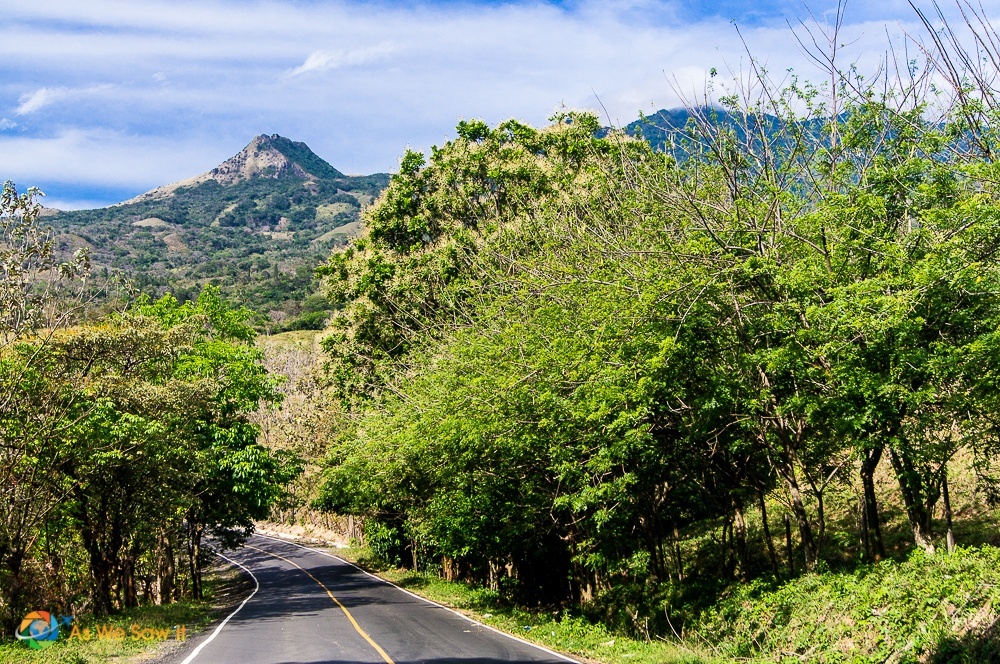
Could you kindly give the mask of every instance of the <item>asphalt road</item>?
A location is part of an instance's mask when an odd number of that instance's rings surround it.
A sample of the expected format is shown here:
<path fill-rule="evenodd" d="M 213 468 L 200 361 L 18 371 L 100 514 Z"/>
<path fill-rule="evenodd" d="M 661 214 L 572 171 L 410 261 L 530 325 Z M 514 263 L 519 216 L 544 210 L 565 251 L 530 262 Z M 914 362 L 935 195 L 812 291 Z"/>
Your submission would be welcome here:
<path fill-rule="evenodd" d="M 532 663 L 560 664 L 575 661 L 497 632 L 448 609 L 424 600 L 386 583 L 333 556 L 279 540 L 255 535 L 238 551 L 226 553 L 226 558 L 240 565 L 255 578 L 256 590 L 217 628 L 189 640 L 184 647 L 173 653 L 169 661 L 178 664 L 299 664 L 329 662 L 357 664 L 473 664 Z"/>

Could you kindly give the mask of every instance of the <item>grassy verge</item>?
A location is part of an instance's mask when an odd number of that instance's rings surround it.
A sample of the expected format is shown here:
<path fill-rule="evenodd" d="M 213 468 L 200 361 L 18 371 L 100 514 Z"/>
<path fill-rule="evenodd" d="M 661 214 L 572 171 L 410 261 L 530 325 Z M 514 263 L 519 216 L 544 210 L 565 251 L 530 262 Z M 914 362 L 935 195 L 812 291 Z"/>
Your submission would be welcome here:
<path fill-rule="evenodd" d="M 928 556 L 918 550 L 902 561 L 887 560 L 874 565 L 861 566 L 852 572 L 808 574 L 776 588 L 760 584 L 732 588 L 734 592 L 703 617 L 697 632 L 706 640 L 716 644 L 721 655 L 744 661 L 875 662 L 975 662 L 1000 661 L 997 611 L 1000 607 L 1000 549 L 990 546 Z"/>
<path fill-rule="evenodd" d="M 686 633 L 685 642 L 643 641 L 618 635 L 580 616 L 558 612 L 530 611 L 507 604 L 496 592 L 458 582 L 448 582 L 432 574 L 380 567 L 361 549 L 337 550 L 337 554 L 408 590 L 457 609 L 493 627 L 587 661 L 612 663 L 794 662 L 845 663 L 903 662 L 942 663 L 1000 661 L 1000 548 L 985 546 L 929 556 L 918 550 L 903 560 L 889 560 L 848 571 L 807 574 L 781 585 L 759 583 L 735 586 Z"/>
<path fill-rule="evenodd" d="M 184 626 L 183 635 L 189 638 L 205 627 L 238 596 L 245 595 L 245 581 L 234 568 L 218 567 L 210 569 L 204 579 L 205 599 L 200 601 L 186 600 L 163 606 L 145 606 L 131 609 L 103 620 L 84 618 L 74 623 L 81 631 L 71 639 L 71 629 L 60 626 L 60 639 L 45 650 L 32 650 L 23 643 L 7 641 L 0 643 L 0 664 L 88 664 L 111 661 L 126 663 L 149 661 L 162 652 L 180 646 L 177 637 L 177 626 Z M 90 629 L 90 640 L 83 638 L 86 629 Z"/>
<path fill-rule="evenodd" d="M 649 642 L 634 639 L 611 633 L 607 628 L 578 616 L 562 612 L 531 611 L 508 604 L 494 591 L 460 582 L 450 582 L 430 573 L 415 573 L 411 570 L 385 568 L 371 560 L 364 549 L 336 549 L 334 553 L 405 589 L 457 610 L 487 625 L 543 646 L 584 660 L 610 664 L 624 662 L 632 664 L 702 664 L 719 661 L 703 652 L 680 644 L 658 640 Z"/>

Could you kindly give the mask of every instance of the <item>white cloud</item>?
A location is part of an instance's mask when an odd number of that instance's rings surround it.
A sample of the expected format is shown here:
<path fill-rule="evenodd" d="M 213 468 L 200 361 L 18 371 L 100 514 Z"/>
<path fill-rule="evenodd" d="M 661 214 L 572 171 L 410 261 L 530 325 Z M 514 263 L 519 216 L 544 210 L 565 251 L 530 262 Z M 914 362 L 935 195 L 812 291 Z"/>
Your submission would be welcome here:
<path fill-rule="evenodd" d="M 115 87 L 107 84 L 83 88 L 76 88 L 58 87 L 52 88 L 46 87 L 40 88 L 32 92 L 22 94 L 19 99 L 19 104 L 15 111 L 16 115 L 27 115 L 47 106 L 69 99 L 83 97 L 105 92 Z"/>
<path fill-rule="evenodd" d="M 13 129 L 17 127 L 19 124 L 5 117 L 2 118 L 0 118 L 0 131 L 8 131 Z"/>
<path fill-rule="evenodd" d="M 729 21 L 704 18 L 682 23 L 679 0 L 578 0 L 565 9 L 537 0 L 509 3 L 367 3 L 338 0 L 307 2 L 288 0 L 150 0 L 138 3 L 121 0 L 53 0 L 42 3 L 12 3 L 0 25 L 0 58 L 4 63 L 0 109 L 11 108 L 21 122 L 16 145 L 0 136 L 7 176 L 28 183 L 44 175 L 46 180 L 120 183 L 140 190 L 203 172 L 240 149 L 256 134 L 276 132 L 306 143 L 339 169 L 355 173 L 391 170 L 406 144 L 422 150 L 449 138 L 458 119 L 475 117 L 494 122 L 511 117 L 542 125 L 558 104 L 596 109 L 616 124 L 627 124 L 641 112 L 674 106 L 704 90 L 707 69 L 746 69 L 746 50 Z M 844 66 L 857 58 L 868 71 L 886 47 L 885 18 L 894 40 L 905 30 L 920 35 L 913 13 L 902 0 L 850 6 L 841 41 L 846 44 Z M 778 73 L 791 66 L 808 76 L 812 70 L 780 16 L 770 22 L 741 28 L 747 49 Z M 789 19 L 805 14 L 793 0 L 769 0 L 792 7 Z M 24 161 L 6 157 L 15 147 Z"/>
<path fill-rule="evenodd" d="M 320 50 L 310 53 L 303 64 L 289 72 L 289 76 L 297 76 L 307 72 L 328 70 L 364 64 L 384 59 L 400 49 L 389 43 L 383 43 L 376 46 L 352 50 Z"/>
<path fill-rule="evenodd" d="M 33 112 L 41 108 L 67 96 L 68 92 L 67 88 L 41 88 L 30 93 L 23 94 L 19 99 L 19 105 L 15 111 L 16 114 L 23 115 Z"/>
<path fill-rule="evenodd" d="M 16 165 L 16 173 L 5 174 L 4 179 L 14 180 L 20 187 L 37 186 L 42 183 L 56 181 L 134 189 L 139 192 L 209 170 L 230 155 L 215 149 L 201 137 L 192 136 L 179 141 L 171 137 L 143 137 L 102 130 L 85 130 L 71 129 L 47 138 L 32 138 L 21 135 L 8 137 L 0 136 L 0 154 L 4 155 L 4 166 Z"/>

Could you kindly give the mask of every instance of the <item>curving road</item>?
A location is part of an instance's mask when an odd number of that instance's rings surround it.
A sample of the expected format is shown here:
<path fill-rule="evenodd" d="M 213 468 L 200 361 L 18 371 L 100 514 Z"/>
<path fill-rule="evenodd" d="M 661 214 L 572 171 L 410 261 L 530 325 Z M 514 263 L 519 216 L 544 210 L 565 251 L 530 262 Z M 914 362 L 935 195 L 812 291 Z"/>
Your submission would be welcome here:
<path fill-rule="evenodd" d="M 576 661 L 495 631 L 455 612 L 403 591 L 329 554 L 268 537 L 254 535 L 244 547 L 225 556 L 242 567 L 254 578 L 257 588 L 218 628 L 192 639 L 168 661 L 178 664 L 299 664 L 327 662 L 358 664 L 473 664 L 528 663 L 563 664 Z"/>

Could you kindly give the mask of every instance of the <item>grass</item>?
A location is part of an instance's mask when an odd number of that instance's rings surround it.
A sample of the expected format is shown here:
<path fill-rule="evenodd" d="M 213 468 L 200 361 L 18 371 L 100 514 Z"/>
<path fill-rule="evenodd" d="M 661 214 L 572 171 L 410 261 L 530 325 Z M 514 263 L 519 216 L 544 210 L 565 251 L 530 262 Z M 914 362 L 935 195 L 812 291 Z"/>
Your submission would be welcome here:
<path fill-rule="evenodd" d="M 316 344 L 316 338 L 319 333 L 314 330 L 296 330 L 265 336 L 261 336 L 258 340 L 258 344 L 269 347 L 280 348 L 296 347 L 308 349 L 314 348 Z"/>
<path fill-rule="evenodd" d="M 876 564 L 859 566 L 852 572 L 828 572 L 805 575 L 777 587 L 761 583 L 738 587 L 704 616 L 694 631 L 705 641 L 714 643 L 722 656 L 745 661 L 804 661 L 824 663 L 925 662 L 971 662 L 1000 660 L 1000 641 L 996 641 L 997 614 L 993 607 L 1000 607 L 1000 548 L 985 546 L 929 556 L 917 549 L 905 561 L 885 560 Z"/>
<path fill-rule="evenodd" d="M 1000 661 L 1000 548 L 987 545 L 928 556 L 918 549 L 902 560 L 889 559 L 850 570 L 806 574 L 783 584 L 761 582 L 734 586 L 684 634 L 684 641 L 658 639 L 648 642 L 616 634 L 604 626 L 569 612 L 532 611 L 510 605 L 494 591 L 460 582 L 449 582 L 433 574 L 381 567 L 362 549 L 337 550 L 337 554 L 412 592 L 458 610 L 490 626 L 587 661 L 613 663 L 801 662 L 866 664 L 879 662 L 943 664 L 947 663 Z"/>
<path fill-rule="evenodd" d="M 632 664 L 703 664 L 720 661 L 698 648 L 663 640 L 643 641 L 613 633 L 604 626 L 568 612 L 533 610 L 513 606 L 503 600 L 497 592 L 462 582 L 450 582 L 430 573 L 416 573 L 411 570 L 386 568 L 377 564 L 363 548 L 336 549 L 335 554 L 352 562 L 407 590 L 459 611 L 489 626 L 551 649 L 589 661 L 611 664 L 625 662 Z"/>
<path fill-rule="evenodd" d="M 223 608 L 231 604 L 234 597 L 244 591 L 245 581 L 234 568 L 218 567 L 210 570 L 205 576 L 204 585 L 206 598 L 200 601 L 186 600 L 163 606 L 145 606 L 127 610 L 110 618 L 99 620 L 84 618 L 73 624 L 79 628 L 79 634 L 70 639 L 71 631 L 61 626 L 59 640 L 45 650 L 32 650 L 22 643 L 8 641 L 0 643 L 0 664 L 88 664 L 112 661 L 126 663 L 147 661 L 165 648 L 177 647 L 177 626 L 184 626 L 188 639 L 212 622 Z M 111 632 L 117 628 L 125 638 L 110 638 Z M 90 640 L 82 639 L 85 628 L 90 630 Z M 100 631 L 107 635 L 104 639 L 96 635 Z M 133 634 L 134 625 L 139 636 Z M 141 632 L 148 629 L 144 637 Z"/>

